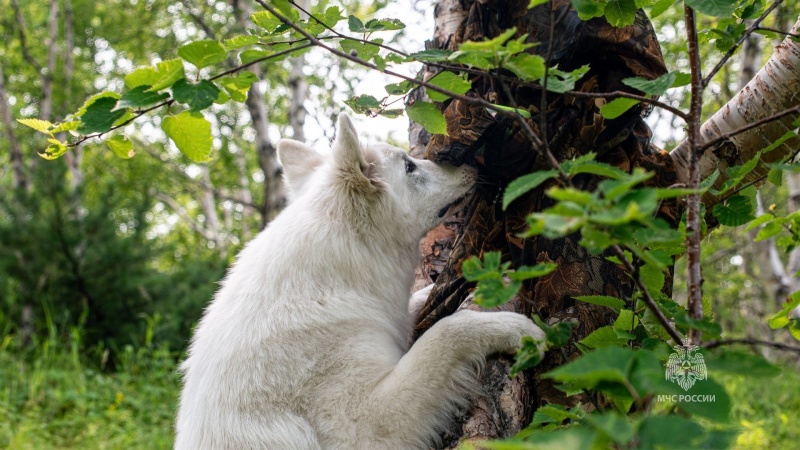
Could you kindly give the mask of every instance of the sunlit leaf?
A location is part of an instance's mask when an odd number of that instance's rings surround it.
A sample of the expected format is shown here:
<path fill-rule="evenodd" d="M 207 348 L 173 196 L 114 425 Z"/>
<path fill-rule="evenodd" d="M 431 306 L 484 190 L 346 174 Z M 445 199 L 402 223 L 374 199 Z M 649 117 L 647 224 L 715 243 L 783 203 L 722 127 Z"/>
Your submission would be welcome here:
<path fill-rule="evenodd" d="M 162 129 L 175 144 L 178 149 L 186 156 L 193 161 L 198 162 L 205 162 L 211 159 L 210 155 L 212 147 L 212 143 L 211 124 L 205 119 L 201 113 L 195 112 L 185 111 L 175 116 L 168 116 L 162 120 Z"/>

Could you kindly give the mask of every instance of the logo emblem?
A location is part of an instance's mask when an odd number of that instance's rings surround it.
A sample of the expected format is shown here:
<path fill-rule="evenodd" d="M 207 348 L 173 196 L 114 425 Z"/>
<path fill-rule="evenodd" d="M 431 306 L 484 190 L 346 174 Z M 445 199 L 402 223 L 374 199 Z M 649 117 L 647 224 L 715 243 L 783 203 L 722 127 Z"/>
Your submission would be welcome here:
<path fill-rule="evenodd" d="M 666 364 L 666 380 L 676 383 L 687 392 L 697 381 L 707 380 L 707 371 L 705 362 L 702 354 L 698 351 L 699 347 L 695 345 L 691 345 L 687 341 L 681 345 L 677 345 L 672 348 L 676 351 L 670 355 Z"/>

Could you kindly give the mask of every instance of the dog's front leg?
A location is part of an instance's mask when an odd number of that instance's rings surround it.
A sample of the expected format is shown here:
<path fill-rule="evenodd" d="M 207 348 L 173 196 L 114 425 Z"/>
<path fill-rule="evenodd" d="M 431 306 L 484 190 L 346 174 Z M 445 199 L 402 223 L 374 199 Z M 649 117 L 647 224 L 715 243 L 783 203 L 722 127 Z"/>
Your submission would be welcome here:
<path fill-rule="evenodd" d="M 426 431 L 426 435 L 433 434 L 451 419 L 450 414 L 456 406 L 465 404 L 470 391 L 476 385 L 476 369 L 483 364 L 486 356 L 495 353 L 512 353 L 519 347 L 521 338 L 528 335 L 543 342 L 545 333 L 524 315 L 507 312 L 479 312 L 463 310 L 440 321 L 424 334 L 401 359 L 394 369 L 376 386 L 372 399 L 372 421 L 383 430 L 391 429 L 399 435 L 414 430 Z"/>

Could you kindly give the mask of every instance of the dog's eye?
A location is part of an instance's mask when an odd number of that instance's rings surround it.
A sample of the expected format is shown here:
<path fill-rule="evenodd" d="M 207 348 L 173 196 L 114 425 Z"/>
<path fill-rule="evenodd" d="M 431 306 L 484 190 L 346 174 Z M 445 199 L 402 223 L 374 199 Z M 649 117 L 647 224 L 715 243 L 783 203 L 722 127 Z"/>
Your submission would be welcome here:
<path fill-rule="evenodd" d="M 405 163 L 405 169 L 407 174 L 413 173 L 416 169 L 417 167 L 412 161 L 408 160 L 406 160 Z"/>

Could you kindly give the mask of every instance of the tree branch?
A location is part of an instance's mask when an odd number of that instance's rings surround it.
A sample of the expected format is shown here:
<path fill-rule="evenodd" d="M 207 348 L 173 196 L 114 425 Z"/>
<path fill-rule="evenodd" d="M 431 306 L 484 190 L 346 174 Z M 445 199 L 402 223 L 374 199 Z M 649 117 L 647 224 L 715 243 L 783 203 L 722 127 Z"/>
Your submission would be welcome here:
<path fill-rule="evenodd" d="M 759 24 L 777 7 L 781 4 L 783 0 L 774 0 L 774 1 L 759 18 L 755 20 L 752 24 L 726 53 L 716 65 L 702 81 L 702 86 L 706 87 L 714 76 L 728 61 L 735 53 L 745 40 L 755 31 L 759 28 Z"/>
<path fill-rule="evenodd" d="M 800 353 L 800 347 L 781 343 L 749 338 L 739 338 L 735 339 L 714 340 L 705 342 L 700 346 L 707 349 L 711 349 L 723 346 L 738 344 L 767 346 L 772 348 Z"/>

